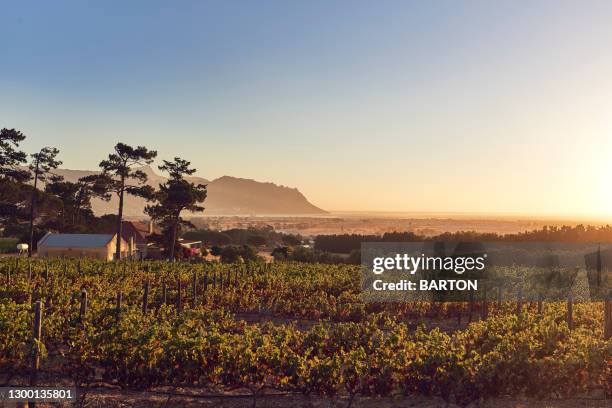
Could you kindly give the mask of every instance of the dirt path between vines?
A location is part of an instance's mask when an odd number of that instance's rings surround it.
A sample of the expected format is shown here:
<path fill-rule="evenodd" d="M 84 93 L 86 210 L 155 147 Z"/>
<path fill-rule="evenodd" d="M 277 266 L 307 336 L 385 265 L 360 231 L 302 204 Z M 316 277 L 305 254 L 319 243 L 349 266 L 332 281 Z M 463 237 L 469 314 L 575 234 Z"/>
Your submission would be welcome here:
<path fill-rule="evenodd" d="M 219 398 L 172 396 L 157 393 L 137 392 L 111 392 L 107 390 L 99 391 L 91 390 L 83 407 L 114 407 L 119 408 L 136 407 L 140 408 L 151 407 L 169 408 L 173 407 L 208 407 L 231 408 L 248 408 L 253 407 L 253 399 L 229 395 Z M 534 400 L 494 399 L 483 403 L 478 407 L 487 408 L 528 408 L 532 407 L 547 408 L 608 408 L 612 407 L 612 401 L 587 399 L 555 400 L 538 401 Z M 345 408 L 348 404 L 348 398 L 333 398 L 307 397 L 293 394 L 282 396 L 265 396 L 257 399 L 256 408 L 280 408 L 284 407 L 299 408 Z M 434 408 L 447 406 L 442 399 L 427 397 L 416 396 L 399 398 L 376 398 L 356 397 L 351 408 Z M 450 403 L 449 408 L 458 407 Z"/>
<path fill-rule="evenodd" d="M 56 407 L 111 408 L 169 408 L 188 407 L 249 408 L 253 407 L 253 398 L 243 391 L 231 392 L 220 394 L 208 395 L 196 389 L 160 389 L 152 391 L 142 391 L 100 388 L 78 389 L 79 400 L 77 404 L 65 403 L 37 404 L 37 408 Z M 552 400 L 523 400 L 507 398 L 500 398 L 485 401 L 478 405 L 473 404 L 469 407 L 488 408 L 608 408 L 612 407 L 612 400 L 586 398 L 582 399 Z M 275 394 L 257 398 L 256 408 L 344 408 L 348 406 L 348 397 L 325 398 L 316 396 L 306 397 L 300 394 Z M 412 397 L 391 397 L 385 398 L 355 397 L 351 408 L 436 408 L 440 407 L 457 408 L 455 404 L 446 405 L 442 399 L 431 397 L 416 396 Z M 0 408 L 17 406 L 0 402 Z"/>

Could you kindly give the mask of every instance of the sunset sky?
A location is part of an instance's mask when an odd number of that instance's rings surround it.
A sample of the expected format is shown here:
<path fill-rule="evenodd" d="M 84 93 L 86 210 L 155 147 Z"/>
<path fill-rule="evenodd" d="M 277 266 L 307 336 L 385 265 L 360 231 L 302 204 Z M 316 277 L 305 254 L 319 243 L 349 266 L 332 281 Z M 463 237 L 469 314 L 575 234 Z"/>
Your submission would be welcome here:
<path fill-rule="evenodd" d="M 18 128 L 29 136 L 23 148 L 31 152 L 45 145 L 57 146 L 67 169 L 94 169 L 117 141 L 157 148 L 162 158 L 177 156 L 190 160 L 203 178 L 231 175 L 297 187 L 316 205 L 329 210 L 460 212 L 612 217 L 612 1 L 396 1 L 241 1 L 19 2 L 2 1 L 0 29 L 0 127 Z"/>

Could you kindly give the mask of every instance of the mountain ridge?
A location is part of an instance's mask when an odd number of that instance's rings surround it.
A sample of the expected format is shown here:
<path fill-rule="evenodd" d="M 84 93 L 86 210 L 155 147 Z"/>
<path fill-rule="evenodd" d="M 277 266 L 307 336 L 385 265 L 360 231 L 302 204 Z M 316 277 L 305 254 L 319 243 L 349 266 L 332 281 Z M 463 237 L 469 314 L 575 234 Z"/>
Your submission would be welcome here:
<path fill-rule="evenodd" d="M 207 184 L 208 196 L 204 204 L 205 209 L 204 213 L 186 214 L 186 216 L 213 215 L 273 215 L 324 214 L 326 211 L 314 205 L 296 188 L 276 184 L 272 182 L 264 182 L 248 179 L 225 175 L 212 180 L 196 176 L 185 177 L 192 183 Z M 145 217 L 143 210 L 147 202 L 141 198 L 127 195 L 124 204 L 124 217 Z M 114 195 L 108 202 L 96 198 L 92 200 L 92 209 L 96 215 L 113 214 L 117 212 L 118 200 Z M 84 176 L 101 173 L 101 171 L 65 169 L 56 169 L 53 173 L 63 176 L 65 180 L 73 182 Z M 148 175 L 147 184 L 155 188 L 165 182 L 167 178 L 155 172 L 151 166 L 144 166 L 139 168 Z"/>

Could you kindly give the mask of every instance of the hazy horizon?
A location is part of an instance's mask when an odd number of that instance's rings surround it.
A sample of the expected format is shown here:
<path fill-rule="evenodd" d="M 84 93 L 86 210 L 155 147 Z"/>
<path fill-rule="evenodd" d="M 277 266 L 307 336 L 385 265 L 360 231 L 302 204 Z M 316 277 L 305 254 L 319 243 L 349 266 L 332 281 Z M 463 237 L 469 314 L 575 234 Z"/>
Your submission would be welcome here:
<path fill-rule="evenodd" d="M 18 128 L 29 137 L 21 146 L 30 153 L 48 144 L 59 148 L 64 168 L 93 170 L 118 141 L 159 150 L 160 160 L 179 156 L 191 161 L 201 177 L 212 179 L 228 175 L 298 188 L 312 204 L 329 211 L 518 214 L 522 216 L 612 220 L 612 190 L 608 179 L 612 172 L 612 126 L 609 117 L 612 106 L 612 3 L 595 1 L 584 4 L 569 1 L 503 2 L 373 2 L 351 1 L 292 3 L 276 2 L 107 2 L 88 5 L 74 0 L 40 4 L 4 3 L 0 39 L 3 51 L 0 80 L 5 97 L 0 100 L 0 127 Z"/>
<path fill-rule="evenodd" d="M 293 217 L 311 217 L 320 218 L 341 216 L 356 217 L 360 217 L 365 216 L 369 218 L 439 218 L 460 219 L 505 220 L 509 219 L 522 220 L 554 221 L 556 223 L 568 222 L 568 223 L 591 222 L 598 224 L 603 224 L 608 222 L 612 222 L 612 216 L 590 216 L 571 214 L 546 214 L 511 212 L 481 212 L 457 211 L 395 210 L 355 210 L 331 209 L 321 208 L 329 214 L 255 214 L 256 217 L 260 216 Z M 222 214 L 216 213 L 210 214 L 205 212 L 195 217 L 205 216 L 217 217 L 221 216 L 244 217 L 250 217 L 254 215 L 242 214 Z M 223 175 L 213 179 L 198 175 L 195 177 L 201 177 L 210 181 L 225 177 L 252 179 L 247 177 L 240 177 L 229 175 Z M 68 169 L 63 166 L 62 169 L 80 172 L 93 171 L 90 169 Z M 157 174 L 163 176 L 162 172 L 158 170 L 156 166 L 146 165 L 145 167 L 150 167 Z M 254 180 L 261 183 L 274 182 L 266 180 Z M 300 188 L 295 186 L 283 186 L 290 188 Z M 305 198 L 310 201 L 307 195 Z"/>

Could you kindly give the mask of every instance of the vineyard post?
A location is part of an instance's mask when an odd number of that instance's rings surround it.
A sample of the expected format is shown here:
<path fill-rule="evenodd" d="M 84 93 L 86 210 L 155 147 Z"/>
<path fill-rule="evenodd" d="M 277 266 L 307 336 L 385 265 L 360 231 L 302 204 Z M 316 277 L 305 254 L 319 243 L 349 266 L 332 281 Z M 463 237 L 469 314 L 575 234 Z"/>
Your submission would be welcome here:
<path fill-rule="evenodd" d="M 216 289 L 216 281 L 217 279 L 216 270 L 213 270 L 213 279 L 212 283 L 213 285 L 213 289 Z"/>
<path fill-rule="evenodd" d="M 45 281 L 48 281 L 49 279 L 49 267 L 48 262 L 45 262 L 45 268 L 44 275 Z"/>
<path fill-rule="evenodd" d="M 87 311 L 88 301 L 87 297 L 88 297 L 87 291 L 84 287 L 81 292 L 81 301 L 79 314 L 79 318 L 80 322 L 83 322 Z"/>
<path fill-rule="evenodd" d="M 195 306 L 197 302 L 197 270 L 194 270 L 193 273 L 192 289 L 193 299 L 193 305 L 195 308 Z"/>
<path fill-rule="evenodd" d="M 165 279 L 162 282 L 162 304 L 166 305 L 167 303 L 167 285 Z"/>
<path fill-rule="evenodd" d="M 206 269 L 205 271 L 203 283 L 203 289 L 205 293 L 207 291 L 208 283 L 208 270 Z"/>
<path fill-rule="evenodd" d="M 607 298 L 604 303 L 604 339 L 607 340 L 612 338 L 612 289 L 608 294 Z"/>
<path fill-rule="evenodd" d="M 28 261 L 28 281 L 31 282 L 32 278 L 32 266 L 31 261 Z"/>
<path fill-rule="evenodd" d="M 497 306 L 498 312 L 501 311 L 502 305 L 502 285 L 501 282 L 499 288 L 498 286 L 497 297 Z"/>
<path fill-rule="evenodd" d="M 33 331 L 33 340 L 32 361 L 30 381 L 30 386 L 35 386 L 37 382 L 37 377 L 40 366 L 39 341 L 40 343 L 42 332 L 42 304 L 40 300 L 35 303 L 35 311 Z"/>
<path fill-rule="evenodd" d="M 44 303 L 46 306 L 47 310 L 51 310 L 52 306 L 52 297 L 54 288 L 53 283 L 52 281 L 46 288 L 46 294 Z"/>
<path fill-rule="evenodd" d="M 457 306 L 457 325 L 459 326 L 461 325 L 462 315 L 462 311 L 463 305 L 460 301 Z"/>
<path fill-rule="evenodd" d="M 219 271 L 219 286 L 222 291 L 224 286 L 223 274 L 223 271 Z"/>
<path fill-rule="evenodd" d="M 567 304 L 567 319 L 568 327 L 570 331 L 574 329 L 573 322 L 573 300 L 571 290 L 568 295 Z"/>
<path fill-rule="evenodd" d="M 182 311 L 182 287 L 180 278 L 181 277 L 177 278 L 177 312 L 179 315 Z"/>
<path fill-rule="evenodd" d="M 522 312 L 522 290 L 523 289 L 519 288 L 518 292 L 516 310 L 516 315 L 520 317 Z"/>
<path fill-rule="evenodd" d="M 120 290 L 117 294 L 116 301 L 116 320 L 117 322 L 121 319 L 120 318 L 122 303 L 122 293 Z"/>
<path fill-rule="evenodd" d="M 483 288 L 483 297 L 482 308 L 481 312 L 482 314 L 481 316 L 482 320 L 487 320 L 488 316 L 488 307 L 487 294 L 487 290 L 486 283 Z"/>
<path fill-rule="evenodd" d="M 469 298 L 469 307 L 468 320 L 468 324 L 472 322 L 473 317 L 474 303 L 473 292 L 470 291 Z"/>
<path fill-rule="evenodd" d="M 543 297 L 541 293 L 538 294 L 537 312 L 538 315 L 541 315 L 543 310 Z"/>
<path fill-rule="evenodd" d="M 145 281 L 142 302 L 142 315 L 146 315 L 148 311 L 148 303 L 149 285 L 149 281 Z"/>
<path fill-rule="evenodd" d="M 8 265 L 6 271 L 6 281 L 7 289 L 10 287 L 11 283 L 11 269 L 10 265 Z"/>

